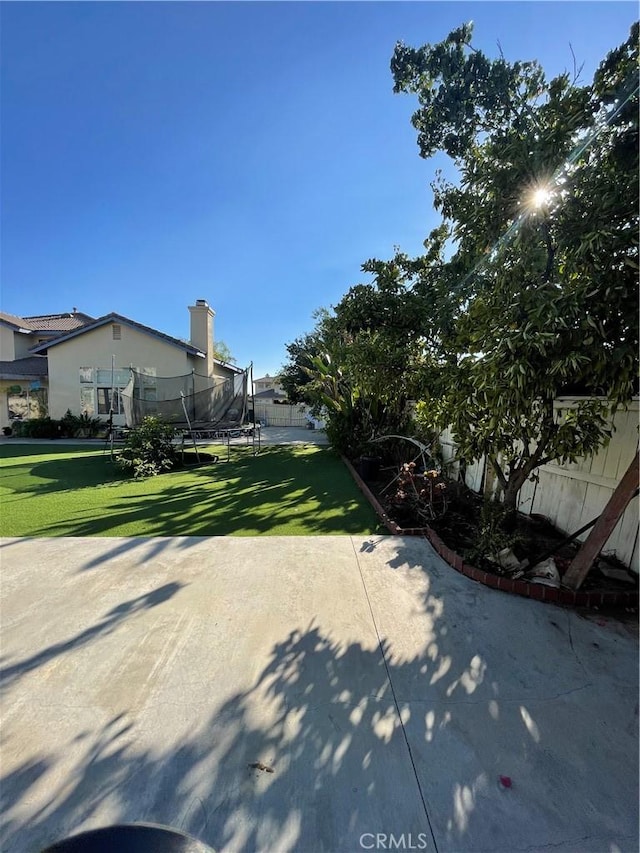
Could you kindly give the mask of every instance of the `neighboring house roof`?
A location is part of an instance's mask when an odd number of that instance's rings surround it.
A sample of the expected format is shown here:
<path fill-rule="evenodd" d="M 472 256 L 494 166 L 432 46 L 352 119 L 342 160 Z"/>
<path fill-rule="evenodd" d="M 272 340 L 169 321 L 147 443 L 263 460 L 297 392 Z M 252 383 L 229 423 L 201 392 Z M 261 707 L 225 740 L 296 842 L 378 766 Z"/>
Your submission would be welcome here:
<path fill-rule="evenodd" d="M 164 341 L 194 356 L 204 357 L 204 353 L 186 342 L 170 336 L 116 313 L 110 313 L 68 333 L 31 349 L 35 353 L 42 353 L 53 347 L 108 324 L 115 323 L 132 328 Z"/>
<path fill-rule="evenodd" d="M 267 374 L 266 376 L 254 379 L 254 383 L 264 382 L 272 384 L 280 384 L 280 376 L 271 376 Z"/>
<path fill-rule="evenodd" d="M 64 332 L 79 328 L 93 321 L 92 317 L 81 312 L 69 312 L 58 314 L 21 317 L 4 312 L 0 312 L 0 323 L 13 327 L 15 331 L 30 332 Z"/>
<path fill-rule="evenodd" d="M 273 389 L 270 389 L 260 392 L 254 394 L 254 398 L 259 399 L 276 399 L 283 400 L 287 399 L 287 395 L 281 392 L 277 391 Z"/>
<path fill-rule="evenodd" d="M 8 379 L 41 377 L 48 376 L 48 362 L 46 357 L 40 356 L 32 356 L 12 361 L 0 361 L 0 379 Z"/>

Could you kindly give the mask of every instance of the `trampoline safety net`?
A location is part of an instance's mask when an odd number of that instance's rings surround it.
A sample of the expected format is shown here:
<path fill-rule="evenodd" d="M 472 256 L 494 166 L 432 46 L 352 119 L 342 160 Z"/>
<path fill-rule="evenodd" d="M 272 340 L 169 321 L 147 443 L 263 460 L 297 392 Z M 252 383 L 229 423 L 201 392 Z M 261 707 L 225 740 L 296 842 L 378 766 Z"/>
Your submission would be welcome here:
<path fill-rule="evenodd" d="M 134 427 L 140 424 L 145 417 L 152 415 L 177 426 L 187 427 L 189 421 L 193 429 L 206 426 L 210 428 L 230 428 L 242 425 L 247 418 L 248 383 L 249 369 L 230 378 L 204 376 L 194 373 L 171 377 L 158 377 L 132 368 L 129 383 L 120 393 L 128 426 Z"/>

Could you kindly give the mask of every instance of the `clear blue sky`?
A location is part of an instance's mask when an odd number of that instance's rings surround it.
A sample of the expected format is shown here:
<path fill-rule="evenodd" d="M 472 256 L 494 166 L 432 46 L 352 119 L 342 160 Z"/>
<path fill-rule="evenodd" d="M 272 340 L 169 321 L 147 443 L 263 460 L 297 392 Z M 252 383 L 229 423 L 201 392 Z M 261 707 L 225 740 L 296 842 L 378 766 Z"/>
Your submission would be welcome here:
<path fill-rule="evenodd" d="M 415 46 L 440 40 L 463 21 L 474 20 L 476 44 L 494 55 L 498 39 L 508 59 L 539 59 L 550 75 L 572 66 L 571 42 L 587 83 L 606 52 L 624 40 L 637 14 L 636 2 L 256 3 L 53 3 L 3 3 L 2 46 L 2 310 L 24 315 L 72 310 L 73 305 L 96 317 L 113 310 L 180 338 L 188 336 L 188 304 L 205 297 L 216 310 L 216 336 L 225 340 L 242 366 L 254 360 L 256 375 L 276 372 L 285 357 L 284 344 L 313 327 L 312 310 L 336 303 L 351 285 L 365 280 L 359 266 L 370 257 L 390 257 L 395 245 L 416 254 L 435 221 L 429 185 L 436 164 L 419 159 L 410 116 L 416 105 L 411 97 L 393 94 L 389 63 L 396 40 Z"/>

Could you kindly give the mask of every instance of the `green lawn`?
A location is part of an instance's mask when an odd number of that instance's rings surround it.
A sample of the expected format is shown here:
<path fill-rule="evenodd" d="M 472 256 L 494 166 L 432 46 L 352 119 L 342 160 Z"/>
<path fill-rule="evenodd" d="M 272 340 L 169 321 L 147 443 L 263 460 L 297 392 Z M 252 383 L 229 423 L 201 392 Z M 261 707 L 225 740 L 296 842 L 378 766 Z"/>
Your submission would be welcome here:
<path fill-rule="evenodd" d="M 97 447 L 13 445 L 0 446 L 2 477 L 0 484 L 0 535 L 5 536 L 74 536 L 275 535 L 370 534 L 381 530 L 378 520 L 337 455 L 331 449 L 319 447 L 269 447 L 254 459 L 248 449 L 232 451 L 231 461 L 177 471 L 138 482 L 128 478 Z"/>

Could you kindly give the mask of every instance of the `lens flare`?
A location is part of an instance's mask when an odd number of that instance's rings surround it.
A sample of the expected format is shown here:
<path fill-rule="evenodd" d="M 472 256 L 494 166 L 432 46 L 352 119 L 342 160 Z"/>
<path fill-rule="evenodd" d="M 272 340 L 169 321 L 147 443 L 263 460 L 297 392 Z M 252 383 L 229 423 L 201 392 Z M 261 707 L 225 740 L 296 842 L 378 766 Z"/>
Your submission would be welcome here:
<path fill-rule="evenodd" d="M 550 200 L 552 195 L 551 191 L 544 187 L 539 187 L 534 190 L 531 196 L 531 205 L 535 208 L 539 208 L 547 204 Z"/>

